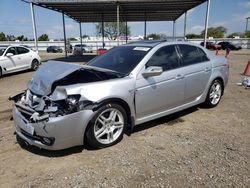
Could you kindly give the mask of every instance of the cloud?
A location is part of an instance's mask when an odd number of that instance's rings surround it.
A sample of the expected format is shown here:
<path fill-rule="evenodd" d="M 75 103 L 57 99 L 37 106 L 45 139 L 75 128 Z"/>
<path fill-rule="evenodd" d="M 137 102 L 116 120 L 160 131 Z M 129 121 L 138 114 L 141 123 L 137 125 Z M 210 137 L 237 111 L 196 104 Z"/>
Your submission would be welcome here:
<path fill-rule="evenodd" d="M 248 17 L 250 17 L 250 11 L 248 11 L 248 12 L 240 14 L 234 14 L 232 20 L 233 21 L 242 21 L 246 19 Z"/>
<path fill-rule="evenodd" d="M 240 2 L 239 5 L 245 7 L 246 8 L 250 8 L 250 1 L 245 1 L 247 2 Z"/>
<path fill-rule="evenodd" d="M 203 26 L 201 25 L 197 25 L 193 26 L 191 28 L 187 28 L 187 33 L 189 33 L 200 34 L 203 29 L 204 31 L 204 24 Z"/>

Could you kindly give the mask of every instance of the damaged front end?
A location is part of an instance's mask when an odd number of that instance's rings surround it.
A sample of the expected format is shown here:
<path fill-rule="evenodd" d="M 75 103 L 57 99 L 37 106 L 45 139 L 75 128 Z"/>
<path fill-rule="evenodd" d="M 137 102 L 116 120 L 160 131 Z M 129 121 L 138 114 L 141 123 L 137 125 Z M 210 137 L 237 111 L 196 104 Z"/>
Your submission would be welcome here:
<path fill-rule="evenodd" d="M 94 102 L 90 101 L 83 96 L 81 90 L 85 83 L 101 81 L 121 77 L 117 73 L 94 70 L 90 68 L 77 65 L 70 65 L 65 63 L 51 62 L 42 66 L 39 70 L 35 72 L 31 80 L 28 85 L 28 89 L 8 99 L 14 101 L 13 114 L 14 126 L 16 134 L 30 144 L 43 148 L 56 150 L 83 144 L 83 135 L 88 124 L 94 115 L 96 106 L 99 106 Z M 67 87 L 76 88 L 76 89 L 73 93 L 72 90 L 67 91 Z"/>
<path fill-rule="evenodd" d="M 74 95 L 70 95 L 63 99 L 58 100 L 54 100 L 47 96 L 43 96 L 37 95 L 33 93 L 29 90 L 23 92 L 9 98 L 9 100 L 13 100 L 15 102 L 15 106 L 20 112 L 29 122 L 33 123 L 43 121 L 47 121 L 51 117 L 57 117 L 66 115 L 80 111 L 86 109 L 91 109 L 93 106 L 93 102 L 86 100 L 80 101 L 81 95 L 78 94 Z"/>

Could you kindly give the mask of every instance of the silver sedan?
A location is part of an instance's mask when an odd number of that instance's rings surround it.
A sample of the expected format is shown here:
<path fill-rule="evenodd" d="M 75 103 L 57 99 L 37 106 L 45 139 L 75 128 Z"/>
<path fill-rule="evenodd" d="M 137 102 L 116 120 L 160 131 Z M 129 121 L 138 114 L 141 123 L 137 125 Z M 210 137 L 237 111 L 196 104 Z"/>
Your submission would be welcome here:
<path fill-rule="evenodd" d="M 215 107 L 220 101 L 228 81 L 229 68 L 226 58 L 214 55 L 202 47 L 191 43 L 181 42 L 144 41 L 125 45 L 111 49 L 104 54 L 93 59 L 86 65 L 69 64 L 61 62 L 49 62 L 41 66 L 34 74 L 28 85 L 27 90 L 9 98 L 15 101 L 13 109 L 14 126 L 17 137 L 20 142 L 51 150 L 57 150 L 84 144 L 86 142 L 94 148 L 102 148 L 116 144 L 122 139 L 125 129 L 132 129 L 136 125 L 204 103 L 209 107 Z"/>

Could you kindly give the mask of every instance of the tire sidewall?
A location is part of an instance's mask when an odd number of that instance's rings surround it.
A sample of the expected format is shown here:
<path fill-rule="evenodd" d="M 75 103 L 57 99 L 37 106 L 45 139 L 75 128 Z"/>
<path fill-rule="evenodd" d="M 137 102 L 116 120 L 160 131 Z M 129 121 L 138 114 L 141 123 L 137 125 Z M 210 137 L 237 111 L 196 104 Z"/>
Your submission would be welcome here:
<path fill-rule="evenodd" d="M 38 60 L 34 59 L 31 64 L 31 69 L 35 71 L 39 68 L 39 64 Z M 36 68 L 34 68 L 34 64 L 37 64 Z"/>
<path fill-rule="evenodd" d="M 127 124 L 127 116 L 126 112 L 123 107 L 118 104 L 114 103 L 108 103 L 102 106 L 98 109 L 96 114 L 92 119 L 89 124 L 88 128 L 86 131 L 85 137 L 85 141 L 91 146 L 98 149 L 108 147 L 116 144 L 122 140 L 125 128 Z M 124 121 L 124 126 L 122 131 L 119 137 L 113 142 L 109 144 L 105 144 L 101 143 L 95 138 L 94 131 L 94 127 L 96 120 L 101 113 L 110 108 L 114 108 L 120 111 L 122 114 Z"/>
<path fill-rule="evenodd" d="M 220 80 L 219 79 L 215 79 L 211 84 L 208 91 L 205 103 L 207 107 L 211 108 L 215 107 L 219 104 L 222 97 L 223 90 L 223 86 Z M 212 103 L 210 99 L 210 94 L 212 87 L 214 83 L 219 83 L 221 88 L 221 93 L 219 101 L 215 104 Z"/>

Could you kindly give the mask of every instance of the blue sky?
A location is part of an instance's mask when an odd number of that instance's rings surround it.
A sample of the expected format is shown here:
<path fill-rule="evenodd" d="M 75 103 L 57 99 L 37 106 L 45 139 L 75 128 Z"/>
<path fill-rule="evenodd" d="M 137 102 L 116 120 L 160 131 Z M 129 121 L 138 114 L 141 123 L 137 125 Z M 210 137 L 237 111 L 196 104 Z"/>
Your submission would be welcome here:
<path fill-rule="evenodd" d="M 237 32 L 244 32 L 246 24 L 246 20 L 245 18 L 250 16 L 250 0 L 211 0 L 211 10 L 210 14 L 209 27 L 214 26 L 223 26 L 228 29 L 228 33 Z M 19 0 L 0 0 L 0 32 L 4 32 L 6 34 L 12 34 L 16 36 L 20 35 L 24 35 L 29 38 L 33 38 L 31 18 L 30 5 Z M 59 38 L 63 38 L 62 21 L 62 16 L 60 13 L 38 7 L 35 7 L 35 9 L 38 36 L 46 32 L 51 39 Z M 199 34 L 204 28 L 206 6 L 206 2 L 188 12 L 187 23 L 187 33 L 195 33 Z M 172 22 L 148 22 L 147 27 L 147 33 L 164 33 L 168 35 L 172 34 Z M 66 31 L 67 37 L 79 36 L 79 24 L 71 19 L 66 17 L 65 21 L 66 23 Z M 133 22 L 129 24 L 133 36 L 134 35 L 143 35 L 144 29 L 144 23 L 140 22 Z M 94 36 L 96 36 L 95 25 L 90 23 L 83 23 L 82 28 L 83 34 Z M 176 31 L 178 35 L 183 35 L 183 25 L 184 15 L 177 20 Z M 249 30 L 250 28 L 250 22 L 249 24 Z"/>

